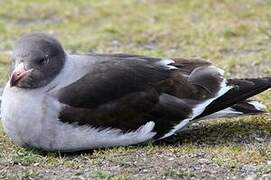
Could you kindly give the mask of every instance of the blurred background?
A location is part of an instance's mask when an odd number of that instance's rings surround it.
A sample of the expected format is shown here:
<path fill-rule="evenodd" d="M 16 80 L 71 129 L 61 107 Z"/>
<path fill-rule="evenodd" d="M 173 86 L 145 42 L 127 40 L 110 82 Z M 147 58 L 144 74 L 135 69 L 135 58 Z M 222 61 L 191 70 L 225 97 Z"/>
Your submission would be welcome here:
<path fill-rule="evenodd" d="M 8 52 L 12 49 L 15 40 L 22 34 L 38 31 L 51 33 L 61 41 L 68 52 L 125 53 L 133 53 L 153 56 L 174 57 L 197 57 L 209 59 L 237 76 L 240 71 L 245 75 L 253 76 L 271 72 L 266 66 L 270 62 L 271 52 L 271 1 L 261 0 L 206 0 L 202 1 L 196 0 L 130 0 L 126 1 L 110 0 L 91 0 L 58 1 L 52 0 L 0 0 L 0 31 L 1 71 L 5 71 L 5 65 Z"/>
<path fill-rule="evenodd" d="M 226 77 L 244 77 L 271 76 L 271 0 L 265 0 L 122 0 L 75 0 L 71 1 L 57 0 L 0 0 L 0 91 L 8 76 L 8 67 L 11 51 L 16 39 L 25 33 L 36 32 L 44 32 L 52 34 L 61 41 L 67 52 L 76 53 L 129 53 L 159 57 L 170 57 L 201 58 L 210 60 L 218 66 L 226 70 Z M 269 116 L 254 117 L 222 120 L 201 124 L 183 133 L 171 142 L 177 146 L 149 146 L 138 148 L 118 148 L 110 150 L 98 150 L 91 154 L 67 157 L 54 153 L 45 156 L 38 153 L 20 148 L 11 143 L 0 129 L 0 179 L 11 178 L 26 178 L 32 179 L 44 177 L 55 178 L 63 176 L 67 178 L 72 176 L 86 178 L 111 178 L 116 175 L 119 179 L 156 178 L 172 179 L 185 178 L 241 178 L 264 178 L 271 174 L 271 121 Z M 256 97 L 267 105 L 270 111 L 271 106 L 270 91 Z"/>

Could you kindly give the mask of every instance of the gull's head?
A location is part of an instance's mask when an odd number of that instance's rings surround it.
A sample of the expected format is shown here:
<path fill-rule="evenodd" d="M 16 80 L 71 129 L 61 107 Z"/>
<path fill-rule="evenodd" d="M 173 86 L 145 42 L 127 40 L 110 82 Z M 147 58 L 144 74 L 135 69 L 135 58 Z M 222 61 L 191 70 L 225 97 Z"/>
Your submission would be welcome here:
<path fill-rule="evenodd" d="M 65 60 L 65 54 L 64 50 L 61 45 L 56 39 L 49 35 L 44 33 L 32 33 L 23 36 L 16 41 L 15 46 L 12 52 L 12 61 L 10 81 L 10 87 L 29 88 L 37 88 L 45 86 L 51 82 L 58 74 L 61 70 L 64 64 Z"/>

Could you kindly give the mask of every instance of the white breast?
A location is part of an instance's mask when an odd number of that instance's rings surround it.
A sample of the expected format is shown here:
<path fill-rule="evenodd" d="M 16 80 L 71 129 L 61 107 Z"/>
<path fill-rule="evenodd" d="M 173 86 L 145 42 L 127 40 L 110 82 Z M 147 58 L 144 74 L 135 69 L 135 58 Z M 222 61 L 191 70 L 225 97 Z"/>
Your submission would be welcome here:
<path fill-rule="evenodd" d="M 57 114 L 61 107 L 60 104 L 55 104 L 53 98 L 43 93 L 39 90 L 27 90 L 16 88 L 10 88 L 8 84 L 4 89 L 1 110 L 2 121 L 5 132 L 18 144 L 22 146 L 29 145 L 40 147 L 39 143 L 41 140 L 41 138 L 50 138 L 46 136 L 49 132 L 49 131 L 53 133 L 54 129 L 48 129 L 48 120 L 54 118 Z M 44 146 L 48 146 L 45 143 Z M 44 143 L 46 140 L 44 139 Z"/>
<path fill-rule="evenodd" d="M 62 105 L 57 100 L 57 98 L 50 95 L 50 91 L 56 91 L 70 84 L 79 79 L 86 74 L 93 62 L 89 61 L 85 58 L 78 58 L 78 56 L 67 56 L 67 58 L 63 69 L 53 81 L 45 87 L 34 89 L 25 89 L 14 87 L 10 88 L 8 81 L 4 90 L 2 98 L 1 113 L 4 130 L 13 141 L 22 146 L 29 145 L 44 149 L 50 149 L 54 146 L 60 124 L 58 124 L 58 118 Z"/>

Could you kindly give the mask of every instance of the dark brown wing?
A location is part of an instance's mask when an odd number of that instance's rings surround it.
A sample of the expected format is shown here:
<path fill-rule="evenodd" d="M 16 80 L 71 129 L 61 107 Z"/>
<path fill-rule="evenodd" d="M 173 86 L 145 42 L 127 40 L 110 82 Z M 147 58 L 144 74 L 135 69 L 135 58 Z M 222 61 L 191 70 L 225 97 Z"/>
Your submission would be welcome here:
<path fill-rule="evenodd" d="M 175 63 L 170 64 L 164 63 L 163 59 L 140 56 L 128 55 L 116 55 L 112 56 L 106 55 L 102 56 L 100 55 L 96 57 L 100 59 L 95 65 L 91 72 L 76 82 L 60 90 L 57 94 L 59 101 L 66 105 L 60 114 L 59 119 L 64 122 L 71 123 L 76 123 L 80 125 L 88 125 L 93 127 L 106 128 L 113 128 L 120 129 L 124 131 L 133 131 L 150 121 L 155 122 L 155 130 L 159 136 L 163 135 L 184 119 L 188 118 L 192 113 L 193 107 L 204 99 L 215 94 L 212 89 L 207 91 L 203 88 L 193 84 L 197 82 L 197 71 L 194 71 L 191 81 L 188 76 L 195 68 L 202 67 L 207 67 L 210 63 L 202 61 L 192 61 L 181 59 L 174 59 Z M 211 78 L 212 84 L 219 84 L 222 79 L 215 77 Z M 177 66 L 172 69 L 169 65 Z"/>
<path fill-rule="evenodd" d="M 156 138 L 169 136 L 182 127 L 182 121 L 185 120 L 184 126 L 188 124 L 194 119 L 219 111 L 232 105 L 255 94 L 248 92 L 256 86 L 252 86 L 247 89 L 247 96 L 240 96 L 243 92 L 241 86 L 230 81 L 231 87 L 227 86 L 223 78 L 220 70 L 212 66 L 209 62 L 201 61 L 195 61 L 180 59 L 167 59 L 151 58 L 142 56 L 126 55 L 98 55 L 97 58 L 100 59 L 95 65 L 91 72 L 76 82 L 60 90 L 57 94 L 59 101 L 66 105 L 60 114 L 59 120 L 68 123 L 76 123 L 80 125 L 88 125 L 92 127 L 103 128 L 111 128 L 120 129 L 124 132 L 133 131 L 150 121 L 155 123 L 154 130 L 157 134 Z M 257 93 L 268 88 L 266 84 L 265 88 L 259 89 Z M 225 106 L 223 101 L 227 102 Z"/>

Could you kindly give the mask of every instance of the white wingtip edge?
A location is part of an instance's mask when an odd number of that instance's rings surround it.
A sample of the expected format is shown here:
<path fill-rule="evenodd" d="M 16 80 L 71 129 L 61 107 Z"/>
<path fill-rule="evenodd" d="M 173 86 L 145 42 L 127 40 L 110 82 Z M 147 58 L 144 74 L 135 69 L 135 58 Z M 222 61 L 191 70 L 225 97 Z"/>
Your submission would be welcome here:
<path fill-rule="evenodd" d="M 251 101 L 249 102 L 248 103 L 248 104 L 253 105 L 255 108 L 256 109 L 260 111 L 262 111 L 266 109 L 266 106 L 258 101 Z"/>
<path fill-rule="evenodd" d="M 157 62 L 157 64 L 168 68 L 168 69 L 173 70 L 178 69 L 178 68 L 172 65 L 169 65 L 175 63 L 175 61 L 171 59 L 162 59 L 161 61 Z"/>

